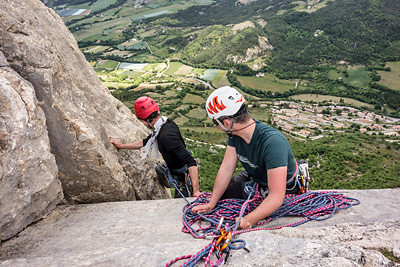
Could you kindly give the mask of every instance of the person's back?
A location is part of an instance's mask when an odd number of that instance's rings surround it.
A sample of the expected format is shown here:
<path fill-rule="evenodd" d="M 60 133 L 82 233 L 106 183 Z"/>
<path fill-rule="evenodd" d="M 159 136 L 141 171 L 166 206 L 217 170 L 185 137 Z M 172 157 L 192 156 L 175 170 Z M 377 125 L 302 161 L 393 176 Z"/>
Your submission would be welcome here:
<path fill-rule="evenodd" d="M 178 126 L 169 118 L 166 123 L 163 125 L 157 138 L 158 142 L 158 147 L 160 152 L 167 164 L 170 169 L 180 169 L 186 165 L 191 166 L 195 166 L 196 162 L 186 148 L 186 145 L 184 141 Z"/>
<path fill-rule="evenodd" d="M 161 183 L 168 188 L 169 184 L 166 180 L 169 172 L 173 173 L 183 169 L 184 173 L 178 176 L 185 175 L 184 182 L 187 189 L 185 177 L 189 177 L 187 174 L 190 173 L 190 185 L 191 190 L 186 190 L 186 196 L 196 196 L 200 195 L 198 172 L 196 162 L 186 148 L 184 141 L 177 125 L 171 120 L 166 117 L 160 115 L 160 111 L 159 107 L 155 101 L 149 97 L 144 96 L 137 99 L 134 104 L 134 108 L 135 114 L 140 121 L 149 128 L 152 129 L 152 133 L 144 139 L 139 140 L 133 143 L 123 144 L 112 138 L 109 140 L 116 148 L 133 149 L 143 149 L 144 153 L 143 160 L 150 152 L 150 155 L 157 158 L 160 152 L 166 162 L 157 165 L 156 170 Z M 159 175 L 161 171 L 164 175 Z"/>
<path fill-rule="evenodd" d="M 234 136 L 228 139 L 228 145 L 234 146 L 239 159 L 251 178 L 263 186 L 267 186 L 267 172 L 264 170 L 276 168 L 280 166 L 288 166 L 287 175 L 287 181 L 291 178 L 296 171 L 296 161 L 294 157 L 288 141 L 281 132 L 274 128 L 256 120 L 256 126 L 250 143 L 248 144 L 241 138 L 237 136 Z"/>

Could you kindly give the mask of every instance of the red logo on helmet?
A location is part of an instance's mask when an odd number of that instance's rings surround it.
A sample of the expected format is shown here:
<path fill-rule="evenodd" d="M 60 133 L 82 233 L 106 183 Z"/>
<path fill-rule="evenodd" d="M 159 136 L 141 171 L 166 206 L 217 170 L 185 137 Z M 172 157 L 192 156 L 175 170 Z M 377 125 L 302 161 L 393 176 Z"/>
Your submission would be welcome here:
<path fill-rule="evenodd" d="M 218 112 L 223 110 L 227 107 L 222 103 L 222 100 L 219 104 L 218 101 L 218 96 L 215 96 L 212 101 L 208 103 L 208 106 L 207 111 L 211 114 L 218 113 Z"/>
<path fill-rule="evenodd" d="M 239 96 L 241 97 L 234 103 L 243 102 L 243 96 Z"/>

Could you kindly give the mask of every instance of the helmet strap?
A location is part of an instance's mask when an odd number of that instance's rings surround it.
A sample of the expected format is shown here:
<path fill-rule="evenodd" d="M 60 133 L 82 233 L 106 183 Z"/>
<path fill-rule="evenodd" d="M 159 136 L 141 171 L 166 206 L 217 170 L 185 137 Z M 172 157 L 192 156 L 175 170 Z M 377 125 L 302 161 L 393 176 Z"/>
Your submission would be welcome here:
<path fill-rule="evenodd" d="M 229 137 L 233 137 L 232 133 L 232 129 L 234 124 L 234 120 L 235 119 L 231 118 L 231 125 L 229 129 L 227 129 L 219 119 L 216 120 L 223 130 L 227 133 Z"/>

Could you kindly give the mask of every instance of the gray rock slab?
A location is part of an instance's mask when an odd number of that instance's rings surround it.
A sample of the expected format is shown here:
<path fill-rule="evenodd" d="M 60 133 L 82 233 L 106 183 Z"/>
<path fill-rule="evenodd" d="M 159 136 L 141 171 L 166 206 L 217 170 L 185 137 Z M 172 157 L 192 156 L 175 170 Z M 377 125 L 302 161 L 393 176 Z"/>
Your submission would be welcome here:
<path fill-rule="evenodd" d="M 209 239 L 196 239 L 190 235 L 182 232 L 182 209 L 186 203 L 183 199 L 116 202 L 67 206 L 59 206 L 47 217 L 28 227 L 17 236 L 0 244 L 0 266 L 141 266 L 164 266 L 179 256 L 196 254 L 213 240 Z M 240 234 L 236 238 L 245 240 L 249 253 L 242 249 L 233 251 L 225 266 L 397 266 L 376 250 L 383 247 L 397 254 L 400 249 L 400 189 L 385 189 L 383 190 L 359 190 L 339 191 L 345 195 L 360 200 L 362 204 L 338 212 L 327 221 L 312 221 L 297 227 L 270 231 L 257 231 Z M 293 218 L 279 218 L 266 226 L 280 225 L 292 222 Z M 171 266 L 179 266 L 184 263 L 183 259 Z"/>

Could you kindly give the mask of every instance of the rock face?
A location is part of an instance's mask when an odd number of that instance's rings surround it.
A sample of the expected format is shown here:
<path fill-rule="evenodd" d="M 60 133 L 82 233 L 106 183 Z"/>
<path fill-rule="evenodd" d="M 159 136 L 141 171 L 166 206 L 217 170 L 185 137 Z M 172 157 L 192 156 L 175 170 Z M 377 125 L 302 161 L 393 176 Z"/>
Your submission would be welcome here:
<path fill-rule="evenodd" d="M 36 98 L 33 86 L 8 66 L 2 53 L 0 51 L 0 241 L 11 237 L 31 223 L 39 219 L 55 207 L 63 197 L 61 185 L 56 176 L 58 171 L 54 156 L 50 152 L 49 141 L 45 121 L 45 115 Z"/>
<path fill-rule="evenodd" d="M 24 222 L 15 227 L 21 229 L 29 222 L 35 221 L 46 211 L 60 201 L 62 195 L 57 177 L 61 183 L 66 203 L 87 203 L 113 201 L 168 198 L 170 195 L 158 181 L 154 172 L 155 161 L 151 160 L 141 161 L 139 151 L 118 151 L 109 142 L 109 137 L 113 137 L 123 142 L 132 142 L 147 135 L 148 131 L 121 102 L 115 99 L 101 82 L 79 49 L 75 40 L 58 15 L 37 0 L 14 1 L 10 0 L 2 0 L 0 11 L 1 106 L 0 151 L 1 157 L 0 180 L 0 224 L 2 240 L 4 232 L 12 232 L 3 217 L 19 217 L 12 220 Z M 37 208 L 34 214 L 22 213 L 23 207 Z M 39 196 L 47 196 L 49 199 L 33 202 Z M 10 199 L 9 194 L 14 194 L 19 201 Z M 13 201 L 14 208 L 10 206 Z"/>

